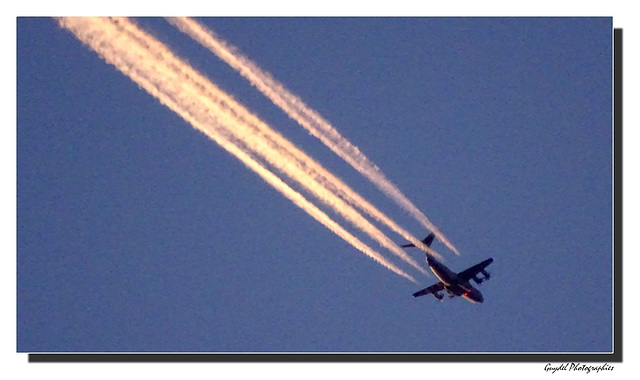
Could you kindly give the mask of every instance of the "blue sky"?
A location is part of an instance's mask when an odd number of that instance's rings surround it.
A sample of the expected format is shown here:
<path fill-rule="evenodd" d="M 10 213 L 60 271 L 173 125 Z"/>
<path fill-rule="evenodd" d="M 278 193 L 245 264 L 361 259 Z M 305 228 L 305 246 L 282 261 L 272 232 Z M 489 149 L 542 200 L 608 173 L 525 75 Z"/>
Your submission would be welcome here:
<path fill-rule="evenodd" d="M 200 132 L 194 129 L 50 19 L 18 19 L 17 143 L 18 351 L 226 351 L 541 352 L 609 352 L 612 348 L 611 54 L 612 22 L 610 18 L 368 19 L 293 19 L 218 18 L 201 20 L 314 108 L 375 162 L 462 252 L 457 257 L 437 241 L 433 246 L 454 271 L 493 256 L 492 280 L 480 286 L 486 303 L 410 297 L 420 287 L 376 264 L 308 216 Z M 160 19 L 137 19 L 138 23 L 270 125 L 278 130 L 420 239 L 428 232 L 216 57 Z M 426 286 L 436 281 L 412 271 Z M 416 250 L 409 253 L 423 263 L 423 254 Z M 397 242 L 403 239 L 384 229 Z"/>

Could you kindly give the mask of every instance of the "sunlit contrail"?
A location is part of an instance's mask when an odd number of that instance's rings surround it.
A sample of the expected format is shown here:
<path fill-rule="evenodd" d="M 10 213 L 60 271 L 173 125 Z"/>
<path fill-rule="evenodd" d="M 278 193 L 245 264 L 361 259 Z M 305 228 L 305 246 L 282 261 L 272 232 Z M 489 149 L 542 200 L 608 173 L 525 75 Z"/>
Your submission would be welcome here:
<path fill-rule="evenodd" d="M 213 85 L 175 57 L 167 48 L 163 51 L 151 51 L 147 45 L 160 43 L 149 37 L 139 33 L 134 36 L 123 31 L 123 24 L 127 28 L 136 27 L 124 20 L 113 22 L 103 19 L 63 18 L 58 22 L 76 35 L 76 37 L 96 51 L 107 62 L 115 66 L 155 97 L 198 129 L 206 134 L 228 151 L 233 154 L 275 188 L 321 223 L 358 249 L 392 271 L 414 282 L 415 280 L 347 232 L 325 214 L 260 164 L 247 150 L 247 141 L 233 132 L 237 124 L 243 124 L 241 119 L 236 120 L 223 109 L 225 104 L 216 105 L 209 101 L 203 101 L 207 92 L 202 89 Z"/>
<path fill-rule="evenodd" d="M 229 130 L 236 135 L 238 139 L 246 142 L 247 147 L 260 155 L 269 163 L 300 184 L 346 219 L 376 240 L 381 246 L 388 249 L 397 256 L 423 273 L 428 272 L 350 205 L 340 198 L 341 193 L 353 194 L 352 199 L 357 196 L 349 187 L 330 174 L 320 165 L 271 128 L 256 117 L 207 80 L 195 80 L 196 86 L 204 93 L 203 101 L 213 108 L 219 108 L 224 115 L 230 115 L 236 121 Z M 118 25 L 140 44 L 157 57 L 161 57 L 187 80 L 194 81 L 196 73 L 191 69 L 186 72 L 183 63 L 173 56 L 168 55 L 166 47 L 146 34 L 126 19 L 118 18 L 113 21 Z M 359 201 L 373 209 L 385 218 L 398 229 L 400 228 L 358 195 Z M 441 257 L 436 252 L 432 251 L 434 256 Z M 411 236 L 405 231 L 405 236 Z"/>
<path fill-rule="evenodd" d="M 418 240 L 365 200 L 352 190 L 345 184 L 323 168 L 305 154 L 297 149 L 289 142 L 267 126 L 268 131 L 260 130 L 280 145 L 279 151 L 282 152 L 286 151 L 289 155 L 287 160 L 297 160 L 300 167 L 304 167 L 307 173 L 310 173 L 323 186 L 330 189 L 334 193 L 353 205 L 358 207 L 386 225 L 406 239 L 412 241 L 416 246 L 421 247 L 436 257 L 441 258 L 439 254 L 433 250 L 425 246 Z M 394 243 L 387 238 L 379 231 L 369 224 L 366 232 L 375 234 L 374 238 L 384 247 L 389 249 L 394 253 L 424 273 L 424 270 Z M 344 203 L 339 199 L 332 198 L 330 202 L 333 204 L 339 203 L 337 208 L 338 212 L 344 212 L 345 208 Z M 263 129 L 264 125 L 258 122 L 257 127 Z M 357 225 L 368 222 L 360 220 L 355 224 Z M 326 201 L 327 198 L 321 198 Z"/>
<path fill-rule="evenodd" d="M 458 254 L 457 250 L 419 209 L 392 183 L 386 178 L 379 168 L 345 138 L 332 126 L 318 114 L 303 103 L 301 99 L 293 95 L 270 75 L 263 71 L 246 57 L 239 53 L 237 49 L 216 36 L 213 32 L 192 19 L 182 17 L 168 19 L 172 24 L 207 48 L 238 71 L 291 117 L 366 177 L 428 229 L 434 232 L 437 237 L 453 251 Z M 435 252 L 404 231 L 400 232 L 397 225 L 388 225 L 394 230 L 420 248 L 434 255 L 438 256 Z M 386 219 L 378 215 L 369 208 L 362 209 L 382 222 L 387 223 Z M 359 206 L 364 206 L 363 202 L 354 202 Z"/>

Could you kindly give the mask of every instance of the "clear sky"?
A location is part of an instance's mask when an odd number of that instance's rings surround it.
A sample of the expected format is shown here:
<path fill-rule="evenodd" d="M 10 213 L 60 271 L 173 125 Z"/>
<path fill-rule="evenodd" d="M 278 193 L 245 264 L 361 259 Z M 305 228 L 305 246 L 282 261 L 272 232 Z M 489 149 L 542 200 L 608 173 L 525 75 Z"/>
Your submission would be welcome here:
<path fill-rule="evenodd" d="M 439 302 L 432 297 L 412 298 L 411 293 L 437 281 L 404 264 L 402 268 L 421 280 L 419 286 L 383 268 L 315 221 L 216 144 L 173 113 L 50 19 L 17 19 L 17 141 L 18 351 L 227 351 L 538 352 L 609 352 L 612 348 L 612 125 L 612 20 L 608 18 L 455 19 L 451 18 L 351 19 L 217 18 L 201 20 L 305 101 L 375 162 L 460 250 L 458 257 L 437 241 L 433 246 L 453 270 L 460 270 L 493 256 L 492 279 L 479 286 L 486 302 L 474 305 L 460 298 Z M 287 137 L 417 237 L 423 238 L 427 231 L 219 59 L 161 19 L 136 19 L 139 25 L 165 43 L 234 98 Z M 392 260 L 393 256 L 371 240 L 366 242 Z M 408 252 L 426 266 L 420 250 Z M 404 239 L 383 228 L 395 242 Z M 356 234 L 348 223 L 336 219 Z"/>

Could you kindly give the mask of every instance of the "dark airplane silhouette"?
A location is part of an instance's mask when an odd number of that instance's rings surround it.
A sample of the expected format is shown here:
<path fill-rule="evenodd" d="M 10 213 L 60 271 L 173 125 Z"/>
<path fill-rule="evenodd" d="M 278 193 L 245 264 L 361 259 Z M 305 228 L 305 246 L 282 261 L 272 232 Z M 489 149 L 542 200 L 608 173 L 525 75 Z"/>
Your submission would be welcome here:
<path fill-rule="evenodd" d="M 426 254 L 427 263 L 432 271 L 440 281 L 437 283 L 419 291 L 413 294 L 414 298 L 432 293 L 438 300 L 442 300 L 443 296 L 439 291 L 446 290 L 450 298 L 461 296 L 471 302 L 476 303 L 482 303 L 484 299 L 480 291 L 473 287 L 469 282 L 472 278 L 478 285 L 490 278 L 490 274 L 484 269 L 493 262 L 492 257 L 463 271 L 458 273 L 454 272 L 427 253 Z M 429 248 L 434 239 L 434 234 L 430 233 L 422 242 Z M 414 244 L 401 245 L 404 248 L 415 247 Z M 479 272 L 483 274 L 483 278 L 478 277 Z"/>

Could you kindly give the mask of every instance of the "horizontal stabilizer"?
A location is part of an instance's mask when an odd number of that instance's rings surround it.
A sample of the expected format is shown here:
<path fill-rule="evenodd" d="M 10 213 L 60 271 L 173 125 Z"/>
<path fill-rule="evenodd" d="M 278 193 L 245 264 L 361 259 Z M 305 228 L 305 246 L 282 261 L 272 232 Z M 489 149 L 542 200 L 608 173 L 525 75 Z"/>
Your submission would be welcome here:
<path fill-rule="evenodd" d="M 433 241 L 435 236 L 433 232 L 426 237 L 426 238 L 422 240 L 422 243 L 429 247 Z M 401 246 L 402 248 L 415 247 L 415 245 L 413 244 L 406 244 Z"/>

